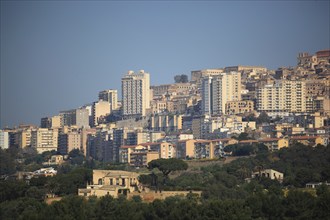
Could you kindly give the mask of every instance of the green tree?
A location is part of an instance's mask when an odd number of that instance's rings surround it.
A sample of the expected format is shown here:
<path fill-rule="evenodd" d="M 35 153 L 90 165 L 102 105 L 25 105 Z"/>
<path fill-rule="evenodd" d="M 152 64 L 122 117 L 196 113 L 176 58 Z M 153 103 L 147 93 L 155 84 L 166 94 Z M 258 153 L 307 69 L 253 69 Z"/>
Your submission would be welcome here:
<path fill-rule="evenodd" d="M 313 211 L 315 207 L 315 198 L 309 193 L 296 190 L 290 190 L 287 197 L 286 198 L 285 202 L 286 210 L 286 214 L 285 212 L 286 217 L 297 219 L 313 219 Z"/>
<path fill-rule="evenodd" d="M 171 159 L 159 159 L 151 161 L 148 164 L 148 168 L 151 170 L 155 168 L 157 168 L 162 172 L 164 177 L 168 177 L 169 174 L 173 171 L 185 170 L 188 168 L 188 164 L 182 160 L 174 158 L 169 158 Z"/>
<path fill-rule="evenodd" d="M 11 153 L 7 150 L 4 150 L 0 148 L 0 176 L 3 175 L 9 175 L 15 173 L 16 169 L 15 170 L 16 165 L 14 159 L 14 158 Z"/>

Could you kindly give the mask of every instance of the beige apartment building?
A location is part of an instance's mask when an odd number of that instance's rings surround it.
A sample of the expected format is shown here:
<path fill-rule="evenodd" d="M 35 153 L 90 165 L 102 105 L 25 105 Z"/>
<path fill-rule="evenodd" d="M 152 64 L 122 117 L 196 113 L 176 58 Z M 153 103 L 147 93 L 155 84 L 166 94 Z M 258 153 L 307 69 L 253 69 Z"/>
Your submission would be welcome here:
<path fill-rule="evenodd" d="M 189 158 L 193 158 L 194 156 L 194 145 L 196 141 L 197 140 L 190 139 L 192 140 L 182 140 L 178 141 L 177 145 L 176 146 L 176 152 L 177 158 L 184 159 Z"/>
<path fill-rule="evenodd" d="M 277 80 L 274 84 L 269 84 L 262 87 L 258 89 L 257 96 L 257 107 L 258 111 L 275 112 L 306 112 L 306 83 L 303 81 L 301 81 Z"/>
<path fill-rule="evenodd" d="M 92 109 L 92 115 L 94 126 L 99 125 L 99 124 L 103 117 L 104 117 L 110 114 L 111 112 L 111 104 L 109 102 L 100 100 L 100 101 L 94 103 Z"/>
<path fill-rule="evenodd" d="M 56 116 L 41 118 L 41 128 L 60 128 L 62 125 L 61 121 L 61 117 L 62 116 L 58 115 Z"/>
<path fill-rule="evenodd" d="M 58 143 L 58 131 L 57 129 L 37 128 L 39 129 L 32 130 L 31 137 L 31 146 L 36 149 L 38 153 L 42 153 L 46 151 L 50 151 L 54 150 L 57 151 Z"/>
<path fill-rule="evenodd" d="M 153 160 L 161 158 L 167 159 L 176 157 L 176 148 L 172 143 L 164 142 L 156 143 L 144 143 L 136 145 L 126 146 L 121 146 L 119 152 L 120 163 L 127 163 L 133 166 L 141 167 L 142 166 L 147 166 L 148 163 Z"/>
<path fill-rule="evenodd" d="M 243 113 L 252 112 L 254 109 L 254 102 L 249 100 L 245 100 L 247 101 L 230 101 L 226 102 L 225 107 L 225 113 L 230 115 L 231 114 L 239 114 Z"/>
<path fill-rule="evenodd" d="M 59 115 L 60 119 L 60 127 L 69 126 L 86 127 L 84 128 L 89 127 L 89 111 L 87 108 L 81 107 L 83 108 L 74 109 L 63 111 L 61 111 Z M 57 116 L 53 116 L 55 117 L 50 118 L 51 123 L 49 127 L 48 125 L 48 128 L 59 128 L 58 120 Z"/>
<path fill-rule="evenodd" d="M 118 94 L 117 90 L 111 89 L 112 90 L 108 90 L 100 91 L 99 94 L 99 100 L 106 101 L 110 103 L 111 105 L 111 111 L 118 109 Z"/>
<path fill-rule="evenodd" d="M 30 146 L 31 144 L 31 138 L 32 130 L 30 129 L 23 129 L 18 131 L 17 132 L 17 139 L 18 145 L 20 148 L 24 148 Z"/>
<path fill-rule="evenodd" d="M 123 116 L 146 116 L 146 110 L 150 108 L 150 77 L 149 73 L 144 72 L 144 70 L 140 70 L 139 73 L 134 73 L 133 71 L 129 71 L 122 79 L 122 98 Z"/>
<path fill-rule="evenodd" d="M 121 146 L 119 149 L 119 162 L 124 163 L 128 163 L 130 166 L 139 167 L 147 166 L 150 161 L 161 158 L 159 157 L 160 153 L 156 151 L 152 151 L 148 145 L 140 144 L 141 145 L 127 146 Z"/>
<path fill-rule="evenodd" d="M 149 145 L 149 149 L 152 151 L 158 152 L 159 154 L 159 158 L 167 159 L 171 158 L 175 158 L 176 156 L 176 147 L 172 143 L 166 142 L 161 142 L 159 143 L 153 143 Z"/>
<path fill-rule="evenodd" d="M 320 128 L 326 125 L 325 124 L 325 122 L 324 124 L 325 120 L 329 117 L 327 116 L 326 115 L 321 113 L 322 112 L 315 112 L 314 117 L 314 128 Z"/>
<path fill-rule="evenodd" d="M 76 149 L 81 150 L 81 133 L 77 132 L 67 132 L 69 133 L 65 133 L 59 134 L 58 143 L 58 151 L 62 154 L 67 154 L 73 150 Z"/>

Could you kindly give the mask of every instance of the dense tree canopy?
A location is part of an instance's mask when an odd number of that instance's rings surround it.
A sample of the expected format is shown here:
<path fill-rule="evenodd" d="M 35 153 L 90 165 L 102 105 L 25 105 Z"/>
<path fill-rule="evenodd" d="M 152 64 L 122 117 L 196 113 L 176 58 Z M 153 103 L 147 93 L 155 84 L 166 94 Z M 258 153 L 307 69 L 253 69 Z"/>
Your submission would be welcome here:
<path fill-rule="evenodd" d="M 150 162 L 148 169 L 158 168 L 161 172 L 154 172 L 157 177 L 167 179 L 167 184 L 163 186 L 163 190 L 202 190 L 201 199 L 194 194 L 188 194 L 187 198 L 179 197 L 171 197 L 162 201 L 156 200 L 150 203 L 144 203 L 138 195 L 131 200 L 126 200 L 123 196 L 117 199 L 107 196 L 98 199 L 94 197 L 87 199 L 76 195 L 78 188 L 85 187 L 87 182 L 91 180 L 92 170 L 80 165 L 73 165 L 67 164 L 58 168 L 58 175 L 54 177 L 32 178 L 28 185 L 25 181 L 9 180 L 0 180 L 0 219 L 261 219 L 328 219 L 330 215 L 330 188 L 324 185 L 315 190 L 305 189 L 305 183 L 314 181 L 330 182 L 330 147 L 318 146 L 313 148 L 298 144 L 273 152 L 263 151 L 248 157 L 241 158 L 227 164 L 219 163 L 187 170 L 187 163 L 176 159 L 161 159 Z M 284 179 L 283 183 L 266 178 L 251 179 L 249 183 L 245 181 L 246 177 L 251 177 L 251 173 L 261 169 L 271 168 L 284 173 Z M 45 193 L 53 193 L 63 196 L 63 200 L 47 205 L 44 201 Z M 141 175 L 139 180 L 149 185 L 152 181 L 152 175 Z M 176 172 L 168 178 L 169 174 L 176 170 L 185 170 L 181 172 Z"/>

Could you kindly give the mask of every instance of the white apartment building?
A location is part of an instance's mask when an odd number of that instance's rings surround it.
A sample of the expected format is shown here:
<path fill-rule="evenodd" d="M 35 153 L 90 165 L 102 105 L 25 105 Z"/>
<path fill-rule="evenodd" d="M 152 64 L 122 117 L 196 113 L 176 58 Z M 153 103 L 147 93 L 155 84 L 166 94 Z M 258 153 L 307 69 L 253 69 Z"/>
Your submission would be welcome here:
<path fill-rule="evenodd" d="M 9 133 L 3 130 L 0 130 L 0 148 L 3 149 L 8 149 L 9 147 Z"/>
<path fill-rule="evenodd" d="M 136 115 L 145 116 L 146 114 L 146 109 L 150 109 L 150 77 L 149 73 L 144 72 L 144 70 L 140 70 L 139 73 L 134 73 L 133 71 L 129 71 L 122 79 L 122 99 L 123 115 L 126 116 L 138 116 Z"/>
<path fill-rule="evenodd" d="M 101 100 L 109 102 L 111 105 L 111 111 L 114 110 L 116 110 L 118 107 L 118 94 L 117 90 L 116 90 L 110 89 L 112 90 L 106 90 L 99 92 L 99 100 Z"/>

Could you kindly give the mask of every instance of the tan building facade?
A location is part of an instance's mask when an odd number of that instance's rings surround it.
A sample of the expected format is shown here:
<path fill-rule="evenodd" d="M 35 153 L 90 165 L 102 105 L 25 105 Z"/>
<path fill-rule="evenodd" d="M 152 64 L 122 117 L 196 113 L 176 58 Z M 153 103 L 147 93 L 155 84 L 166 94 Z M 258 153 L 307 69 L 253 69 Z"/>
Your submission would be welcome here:
<path fill-rule="evenodd" d="M 134 146 L 121 146 L 119 150 L 119 161 L 122 163 L 127 163 L 131 166 L 140 167 L 147 166 L 148 163 L 153 160 L 158 159 L 159 159 L 159 152 L 155 151 L 151 151 L 148 147 L 149 146 L 141 145 L 136 145 Z"/>
<path fill-rule="evenodd" d="M 248 101 L 230 101 L 226 103 L 225 108 L 225 113 L 228 114 L 239 114 L 243 113 L 252 112 L 254 109 L 254 102 L 252 101 L 246 100 Z"/>
<path fill-rule="evenodd" d="M 35 130 L 32 130 L 31 137 L 31 146 L 36 149 L 38 153 L 42 153 L 46 151 L 50 151 L 54 150 L 57 151 L 58 143 L 58 130 L 56 129 L 39 128 Z"/>
<path fill-rule="evenodd" d="M 137 173 L 118 170 L 93 170 L 93 179 L 92 183 L 87 185 L 86 189 L 78 189 L 78 195 L 87 197 L 92 196 L 100 197 L 108 195 L 117 198 L 121 195 L 127 196 L 129 194 L 135 191 L 139 191 L 141 187 L 138 180 L 138 175 Z"/>
<path fill-rule="evenodd" d="M 32 130 L 30 129 L 23 129 L 17 132 L 17 137 L 18 145 L 20 148 L 24 148 L 30 146 L 31 146 L 31 138 Z"/>
<path fill-rule="evenodd" d="M 176 157 L 176 148 L 173 144 L 166 142 L 161 142 L 159 143 L 145 143 L 137 145 L 129 146 L 121 146 L 119 152 L 119 161 L 122 163 L 127 163 L 133 166 L 139 167 L 146 166 L 150 161 L 161 158 L 167 159 Z"/>
<path fill-rule="evenodd" d="M 112 90 L 108 90 L 100 91 L 99 94 L 99 100 L 106 101 L 110 103 L 111 105 L 111 111 L 114 110 L 116 110 L 118 107 L 118 94 L 117 90 L 111 89 Z"/>
<path fill-rule="evenodd" d="M 189 158 L 193 158 L 194 156 L 194 145 L 196 141 L 197 140 L 182 140 L 178 141 L 176 148 L 177 156 L 177 158 L 184 159 Z"/>
<path fill-rule="evenodd" d="M 81 133 L 77 132 L 69 132 L 65 134 L 59 134 L 58 147 L 58 151 L 62 154 L 67 154 L 73 150 L 76 149 L 81 150 L 81 142 L 82 138 L 81 137 Z"/>
<path fill-rule="evenodd" d="M 95 102 L 93 105 L 92 112 L 92 114 L 94 126 L 99 124 L 102 118 L 110 114 L 111 112 L 111 104 L 109 102 L 100 100 L 102 101 Z"/>

